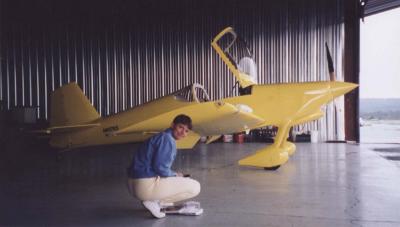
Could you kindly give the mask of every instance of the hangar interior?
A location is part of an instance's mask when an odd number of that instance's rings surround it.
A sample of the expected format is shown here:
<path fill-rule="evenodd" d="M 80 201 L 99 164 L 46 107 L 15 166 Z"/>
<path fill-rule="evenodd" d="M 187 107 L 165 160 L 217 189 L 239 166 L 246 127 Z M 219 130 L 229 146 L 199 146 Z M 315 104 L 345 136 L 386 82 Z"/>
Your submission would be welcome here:
<path fill-rule="evenodd" d="M 199 83 L 207 90 L 212 101 L 238 94 L 237 89 L 233 90 L 235 82 L 228 69 L 211 47 L 211 40 L 225 27 L 232 26 L 251 47 L 258 69 L 258 82 L 262 84 L 317 81 L 329 80 L 328 67 L 326 59 L 325 42 L 331 48 L 337 80 L 343 80 L 345 75 L 345 66 L 344 61 L 345 51 L 353 52 L 356 47 L 349 44 L 345 47 L 345 1 L 275 1 L 271 3 L 256 1 L 245 3 L 238 1 L 214 2 L 184 1 L 175 1 L 164 3 L 157 1 L 141 1 L 133 3 L 119 2 L 111 4 L 106 1 L 81 3 L 44 1 L 27 3 L 16 1 L 4 1 L 3 7 L 1 83 L 0 88 L 1 100 L 5 109 L 30 106 L 36 107 L 38 119 L 48 120 L 50 112 L 50 93 L 60 86 L 73 81 L 77 82 L 101 116 L 107 116 L 147 102 L 178 90 L 192 83 Z M 302 126 L 302 131 L 318 129 L 322 140 L 344 140 L 344 113 L 343 100 L 337 100 L 338 108 L 328 105 L 324 119 Z M 348 73 L 349 77 L 356 78 L 353 74 Z"/>
<path fill-rule="evenodd" d="M 50 118 L 50 93 L 68 82 L 76 81 L 101 116 L 109 116 L 169 94 L 195 82 L 203 85 L 212 100 L 238 95 L 238 89 L 234 89 L 235 79 L 211 47 L 212 38 L 225 27 L 232 26 L 250 45 L 258 68 L 257 79 L 260 84 L 291 83 L 329 80 L 325 43 L 329 46 L 333 59 L 337 80 L 358 83 L 359 73 L 359 23 L 364 14 L 369 15 L 400 5 L 397 1 L 322 0 L 278 1 L 198 1 L 192 0 L 152 1 L 60 1 L 40 0 L 36 1 L 4 0 L 0 2 L 0 109 L 1 162 L 0 226 L 129 226 L 133 225 L 206 226 L 399 226 L 400 220 L 395 208 L 400 207 L 400 200 L 397 194 L 400 176 L 399 166 L 381 157 L 372 145 L 359 144 L 358 107 L 358 90 L 354 91 L 326 106 L 322 119 L 293 128 L 298 132 L 318 131 L 319 143 L 296 143 L 298 149 L 291 160 L 275 172 L 237 166 L 238 159 L 266 145 L 266 140 L 262 142 L 197 144 L 194 149 L 180 151 L 173 167 L 190 173 L 202 184 L 202 191 L 198 198 L 206 212 L 200 217 L 172 216 L 162 220 L 153 220 L 140 203 L 128 195 L 125 184 L 127 167 L 138 144 L 128 144 L 81 148 L 61 153 L 49 147 L 47 137 L 39 137 L 26 131 L 46 126 Z M 383 149 L 390 150 L 392 145 L 381 145 Z"/>

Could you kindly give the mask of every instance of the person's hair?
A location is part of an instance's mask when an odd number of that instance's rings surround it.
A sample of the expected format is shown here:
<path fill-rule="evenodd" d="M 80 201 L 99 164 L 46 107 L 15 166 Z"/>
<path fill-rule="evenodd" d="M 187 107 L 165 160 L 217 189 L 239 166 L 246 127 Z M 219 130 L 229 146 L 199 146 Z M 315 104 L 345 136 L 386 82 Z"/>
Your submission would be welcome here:
<path fill-rule="evenodd" d="M 190 129 L 192 129 L 192 121 L 190 117 L 186 115 L 182 114 L 181 114 L 179 115 L 178 115 L 174 118 L 173 123 L 175 125 L 181 123 L 179 124 L 183 124 L 185 125 Z"/>

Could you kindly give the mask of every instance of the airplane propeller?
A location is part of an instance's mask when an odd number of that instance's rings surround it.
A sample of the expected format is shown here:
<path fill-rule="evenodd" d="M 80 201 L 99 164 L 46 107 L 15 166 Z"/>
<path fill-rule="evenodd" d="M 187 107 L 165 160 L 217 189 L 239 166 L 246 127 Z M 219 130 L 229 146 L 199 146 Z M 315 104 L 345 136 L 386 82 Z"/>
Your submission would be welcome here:
<path fill-rule="evenodd" d="M 327 44 L 327 42 L 325 42 L 326 51 L 327 57 L 328 66 L 329 76 L 331 82 L 335 82 L 336 80 L 336 75 L 334 70 L 333 61 L 330 53 L 329 48 Z M 337 113 L 338 111 L 337 102 L 336 104 L 336 99 L 333 100 L 334 114 L 334 119 L 336 123 L 338 119 Z M 338 135 L 338 129 L 336 125 L 335 126 L 335 136 L 337 139 Z"/>
<path fill-rule="evenodd" d="M 336 76 L 334 70 L 332 58 L 327 44 L 325 41 L 326 52 L 327 54 L 328 67 L 330 79 L 330 81 L 336 81 Z"/>

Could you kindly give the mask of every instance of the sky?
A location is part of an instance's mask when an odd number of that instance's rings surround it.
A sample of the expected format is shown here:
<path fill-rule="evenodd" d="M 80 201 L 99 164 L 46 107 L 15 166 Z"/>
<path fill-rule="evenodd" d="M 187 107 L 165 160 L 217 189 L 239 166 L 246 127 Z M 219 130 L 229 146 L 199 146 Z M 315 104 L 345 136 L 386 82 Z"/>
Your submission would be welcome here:
<path fill-rule="evenodd" d="M 366 17 L 360 25 L 360 79 L 360 98 L 400 98 L 400 8 L 396 8 L 385 12 Z"/>

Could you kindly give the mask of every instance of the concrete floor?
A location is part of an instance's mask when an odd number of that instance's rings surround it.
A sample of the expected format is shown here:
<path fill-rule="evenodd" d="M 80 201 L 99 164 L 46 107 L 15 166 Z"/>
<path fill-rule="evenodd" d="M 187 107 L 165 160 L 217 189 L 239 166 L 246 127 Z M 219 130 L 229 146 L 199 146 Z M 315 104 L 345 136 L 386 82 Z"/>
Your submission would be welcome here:
<path fill-rule="evenodd" d="M 297 151 L 290 159 L 288 163 L 276 171 L 267 171 L 255 168 L 240 167 L 236 164 L 239 159 L 266 145 L 259 143 L 234 144 L 218 143 L 209 145 L 199 144 L 193 151 L 179 151 L 174 168 L 190 174 L 202 184 L 202 191 L 196 199 L 201 202 L 205 212 L 200 217 L 171 216 L 158 220 L 152 218 L 139 202 L 129 196 L 125 187 L 125 170 L 136 145 L 123 145 L 86 148 L 65 153 L 61 159 L 57 161 L 56 155 L 45 146 L 22 138 L 14 138 L 18 143 L 8 142 L 2 146 L 5 157 L 0 162 L 0 226 L 308 226 L 400 226 L 400 167 L 395 159 L 386 157 L 400 156 L 400 145 L 357 145 L 325 143 L 316 144 L 304 143 L 297 143 Z"/>

